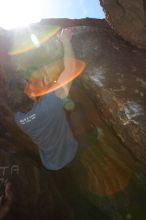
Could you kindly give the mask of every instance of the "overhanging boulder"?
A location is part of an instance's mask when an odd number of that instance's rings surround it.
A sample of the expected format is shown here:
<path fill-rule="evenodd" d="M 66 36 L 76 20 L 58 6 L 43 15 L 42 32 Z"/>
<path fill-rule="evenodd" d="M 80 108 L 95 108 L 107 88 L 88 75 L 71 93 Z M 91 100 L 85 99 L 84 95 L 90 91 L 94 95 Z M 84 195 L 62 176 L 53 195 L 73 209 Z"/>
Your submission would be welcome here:
<path fill-rule="evenodd" d="M 146 49 L 146 1 L 144 0 L 134 0 L 130 1 L 124 0 L 100 0 L 100 2 L 105 12 L 106 16 L 106 18 L 109 23 L 118 34 L 124 39 L 137 47 Z"/>

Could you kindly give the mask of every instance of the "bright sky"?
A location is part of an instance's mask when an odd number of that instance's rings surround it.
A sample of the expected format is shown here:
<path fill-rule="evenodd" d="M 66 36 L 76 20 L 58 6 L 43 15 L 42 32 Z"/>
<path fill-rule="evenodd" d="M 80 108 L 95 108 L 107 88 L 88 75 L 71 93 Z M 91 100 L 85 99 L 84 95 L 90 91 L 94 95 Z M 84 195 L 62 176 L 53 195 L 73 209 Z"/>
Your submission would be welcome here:
<path fill-rule="evenodd" d="M 7 29 L 10 29 L 14 27 L 27 25 L 31 23 L 39 21 L 42 18 L 83 18 L 87 17 L 96 18 L 104 18 L 104 14 L 98 0 L 0 0 L 0 26 Z"/>
<path fill-rule="evenodd" d="M 85 17 L 100 18 L 104 18 L 104 14 L 98 0 L 41 0 L 41 12 L 43 17 L 48 18 L 71 18 L 81 18 Z"/>

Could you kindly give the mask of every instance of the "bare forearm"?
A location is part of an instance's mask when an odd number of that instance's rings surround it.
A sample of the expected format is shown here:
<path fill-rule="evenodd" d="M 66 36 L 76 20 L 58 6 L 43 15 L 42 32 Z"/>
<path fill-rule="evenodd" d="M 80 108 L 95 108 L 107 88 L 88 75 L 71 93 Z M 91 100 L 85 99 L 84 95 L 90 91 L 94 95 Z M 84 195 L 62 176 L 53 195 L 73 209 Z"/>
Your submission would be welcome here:
<path fill-rule="evenodd" d="M 72 34 L 70 30 L 69 29 L 66 29 L 62 30 L 62 31 L 60 35 L 60 37 L 59 37 L 63 44 L 64 50 L 64 56 L 67 57 L 74 57 L 74 53 L 71 42 Z"/>

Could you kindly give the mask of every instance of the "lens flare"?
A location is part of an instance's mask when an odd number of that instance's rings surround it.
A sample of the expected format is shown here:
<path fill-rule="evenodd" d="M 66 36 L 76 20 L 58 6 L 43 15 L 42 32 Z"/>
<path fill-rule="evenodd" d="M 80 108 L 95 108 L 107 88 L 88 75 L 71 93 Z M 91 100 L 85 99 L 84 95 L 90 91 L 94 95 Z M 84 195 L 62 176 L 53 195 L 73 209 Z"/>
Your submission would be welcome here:
<path fill-rule="evenodd" d="M 24 91 L 28 96 L 32 97 L 41 96 L 48 93 L 52 92 L 64 86 L 68 83 L 70 82 L 82 73 L 85 68 L 86 64 L 81 60 L 76 59 L 72 58 L 64 58 L 64 65 L 65 67 L 59 78 L 56 83 L 55 83 L 52 85 L 49 80 L 44 84 L 44 79 L 42 78 L 41 77 L 36 79 L 36 77 L 30 79 L 26 86 Z"/>
<path fill-rule="evenodd" d="M 64 102 L 64 109 L 68 111 L 72 111 L 75 107 L 75 104 L 73 100 L 69 97 L 68 97 L 63 100 Z"/>
<path fill-rule="evenodd" d="M 12 56 L 14 56 L 22 54 L 33 49 L 34 49 L 47 41 L 58 32 L 59 32 L 60 28 L 61 27 L 57 26 L 53 25 L 54 26 L 48 25 L 50 26 L 42 25 L 38 25 L 34 26 L 31 26 L 28 28 L 13 31 L 13 42 L 11 50 L 9 51 L 9 55 Z"/>
<path fill-rule="evenodd" d="M 31 34 L 31 39 L 33 43 L 37 48 L 40 47 L 40 43 L 36 35 L 35 34 Z"/>

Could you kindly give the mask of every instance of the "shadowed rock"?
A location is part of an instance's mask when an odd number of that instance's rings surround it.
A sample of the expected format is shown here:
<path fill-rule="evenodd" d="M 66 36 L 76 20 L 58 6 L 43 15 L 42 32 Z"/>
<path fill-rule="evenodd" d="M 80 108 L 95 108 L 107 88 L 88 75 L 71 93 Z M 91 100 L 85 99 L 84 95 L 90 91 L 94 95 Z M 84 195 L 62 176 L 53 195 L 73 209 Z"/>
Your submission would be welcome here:
<path fill-rule="evenodd" d="M 118 34 L 124 39 L 134 45 L 135 45 L 140 48 L 145 48 L 146 50 L 146 1 L 144 0 L 138 0 L 140 1 L 135 0 L 131 1 L 123 0 L 100 0 L 101 4 L 102 5 L 106 15 L 106 18 L 109 23 Z"/>

